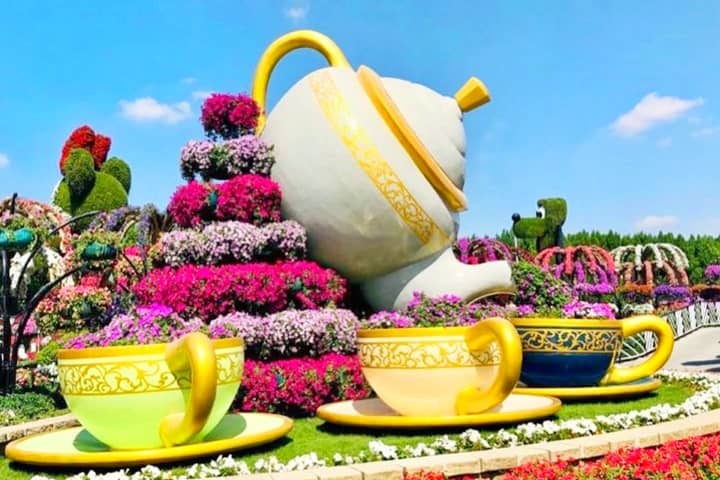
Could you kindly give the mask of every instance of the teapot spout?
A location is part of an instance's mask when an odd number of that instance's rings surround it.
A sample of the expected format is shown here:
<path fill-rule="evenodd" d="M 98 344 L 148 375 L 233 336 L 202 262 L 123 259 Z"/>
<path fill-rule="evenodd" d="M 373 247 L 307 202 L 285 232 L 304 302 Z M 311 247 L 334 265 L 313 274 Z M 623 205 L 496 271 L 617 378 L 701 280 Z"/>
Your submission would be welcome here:
<path fill-rule="evenodd" d="M 375 279 L 365 282 L 362 286 L 362 290 L 369 304 L 376 310 L 397 310 L 406 306 L 413 297 L 413 292 L 422 292 L 431 297 L 436 297 L 448 294 L 457 295 L 465 301 L 470 301 L 496 294 L 515 294 L 515 287 L 512 281 L 510 264 L 505 261 L 494 261 L 476 265 L 466 265 L 457 260 L 450 247 L 443 252 Z"/>

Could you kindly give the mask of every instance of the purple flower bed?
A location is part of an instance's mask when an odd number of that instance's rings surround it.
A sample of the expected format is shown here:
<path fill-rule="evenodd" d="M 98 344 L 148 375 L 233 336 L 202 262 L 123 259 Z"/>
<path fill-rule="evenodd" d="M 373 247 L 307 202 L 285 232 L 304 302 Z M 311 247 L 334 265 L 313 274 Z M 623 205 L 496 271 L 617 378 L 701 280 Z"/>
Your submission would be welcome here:
<path fill-rule="evenodd" d="M 707 282 L 713 284 L 720 283 L 720 265 L 716 264 L 708 266 L 705 270 L 704 274 Z"/>
<path fill-rule="evenodd" d="M 306 254 L 307 235 L 305 229 L 296 221 L 285 221 L 257 227 L 251 224 L 237 221 L 228 221 L 209 224 L 200 230 L 193 229 L 172 231 L 162 236 L 159 245 L 158 260 L 162 263 L 173 267 L 189 264 L 218 265 L 226 263 L 245 263 L 263 259 L 274 260 L 278 259 L 295 260 L 304 258 Z"/>
<path fill-rule="evenodd" d="M 192 180 L 198 173 L 205 181 L 214 178 L 229 178 L 237 175 L 250 174 L 269 176 L 275 161 L 271 147 L 261 139 L 252 134 L 248 134 L 222 142 L 217 143 L 205 140 L 188 142 L 182 149 L 180 162 L 183 179 Z"/>
<path fill-rule="evenodd" d="M 669 285 L 659 285 L 653 289 L 653 296 L 658 303 L 669 302 L 685 302 L 690 303 L 693 299 L 693 294 L 691 288 L 689 287 L 678 285 Z"/>
<path fill-rule="evenodd" d="M 564 317 L 569 318 L 591 318 L 614 319 L 616 318 L 616 307 L 606 303 L 592 303 L 578 300 L 574 300 L 563 307 L 562 312 Z"/>
<path fill-rule="evenodd" d="M 327 353 L 351 354 L 356 352 L 356 333 L 359 323 L 358 319 L 351 311 L 343 309 L 322 309 L 318 310 L 289 310 L 266 316 L 255 316 L 239 312 L 216 318 L 209 325 L 210 335 L 215 338 L 242 337 L 246 345 L 246 355 L 250 358 L 265 360 L 303 356 L 318 357 Z"/>
<path fill-rule="evenodd" d="M 133 312 L 117 315 L 111 319 L 110 323 L 98 331 L 76 337 L 64 343 L 64 348 L 75 349 L 95 347 L 160 343 L 165 343 L 178 338 L 187 333 L 205 329 L 202 320 L 196 318 L 184 319 L 175 313 L 171 308 L 160 305 L 153 305 L 144 307 L 136 307 Z"/>

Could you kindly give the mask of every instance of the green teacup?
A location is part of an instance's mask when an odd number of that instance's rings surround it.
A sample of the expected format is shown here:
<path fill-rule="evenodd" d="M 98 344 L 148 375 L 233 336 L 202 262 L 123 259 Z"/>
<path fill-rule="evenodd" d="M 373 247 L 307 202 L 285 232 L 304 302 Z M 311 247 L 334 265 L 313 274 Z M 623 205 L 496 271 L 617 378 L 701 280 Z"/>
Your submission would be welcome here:
<path fill-rule="evenodd" d="M 225 339 L 212 341 L 202 333 L 189 333 L 171 344 L 105 347 L 58 351 L 58 366 L 61 391 L 69 407 L 86 430 L 99 440 L 114 449 L 124 450 L 160 448 L 200 441 L 214 429 L 227 412 L 239 388 L 244 364 L 244 347 L 241 339 Z"/>

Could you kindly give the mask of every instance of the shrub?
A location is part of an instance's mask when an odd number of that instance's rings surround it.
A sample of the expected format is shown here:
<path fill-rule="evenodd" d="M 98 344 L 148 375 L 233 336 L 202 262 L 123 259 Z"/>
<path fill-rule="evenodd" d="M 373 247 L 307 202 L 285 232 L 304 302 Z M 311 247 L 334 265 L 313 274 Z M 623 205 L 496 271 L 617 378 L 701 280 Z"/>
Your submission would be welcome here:
<path fill-rule="evenodd" d="M 571 299 L 571 291 L 569 286 L 561 280 L 556 278 L 550 273 L 535 265 L 525 262 L 516 262 L 512 268 L 512 278 L 517 290 L 514 302 L 519 305 L 527 305 L 532 306 L 533 310 L 539 314 L 548 313 L 557 314 Z"/>
<path fill-rule="evenodd" d="M 95 182 L 94 187 L 87 196 L 79 200 L 72 199 L 68 186 L 65 180 L 61 181 L 57 189 L 53 203 L 72 215 L 76 216 L 87 212 L 96 211 L 110 210 L 122 207 L 127 205 L 128 198 L 127 193 L 119 182 L 114 177 L 102 172 L 95 172 Z M 79 221 L 73 226 L 73 230 L 80 231 L 88 227 L 92 219 L 85 218 Z"/>
<path fill-rule="evenodd" d="M 318 358 L 298 358 L 266 362 L 247 360 L 244 367 L 243 377 L 236 403 L 241 411 L 273 412 L 296 417 L 313 416 L 319 406 L 326 403 L 345 400 L 365 399 L 372 393 L 362 374 L 359 361 L 356 355 L 345 355 L 329 354 Z"/>
<path fill-rule="evenodd" d="M 56 409 L 54 401 L 48 396 L 32 392 L 26 392 L 22 393 L 13 393 L 6 395 L 0 396 L 0 412 L 3 412 L 5 422 L 12 423 L 19 423 L 36 419 L 48 416 L 53 413 Z"/>
<path fill-rule="evenodd" d="M 88 327 L 88 324 L 96 319 L 105 312 L 112 302 L 111 292 L 103 287 L 81 286 L 67 286 L 55 290 L 39 303 L 34 315 L 40 331 L 42 335 L 53 335 L 57 330 L 68 331 L 79 331 Z"/>
<path fill-rule="evenodd" d="M 130 192 L 131 182 L 131 170 L 125 161 L 117 157 L 112 157 L 105 162 L 100 169 L 100 171 L 112 176 L 120 182 L 126 192 Z"/>
<path fill-rule="evenodd" d="M 265 360 L 301 356 L 317 357 L 329 353 L 348 354 L 356 352 L 356 333 L 358 326 L 358 319 L 351 311 L 342 309 L 323 309 L 321 310 L 288 310 L 262 317 L 254 316 L 238 312 L 216 318 L 209 325 L 210 335 L 214 338 L 239 337 L 244 339 L 246 346 L 246 357 Z"/>
<path fill-rule="evenodd" d="M 91 155 L 87 150 L 81 149 L 73 149 L 68 156 L 65 163 L 65 177 L 70 193 L 70 199 L 73 201 L 81 201 L 92 189 L 95 183 L 95 174 L 93 160 Z"/>
<path fill-rule="evenodd" d="M 237 311 L 259 314 L 274 313 L 288 308 L 313 309 L 340 303 L 346 295 L 346 281 L 331 269 L 325 269 L 312 262 L 299 261 L 295 262 L 280 262 L 275 264 L 253 263 L 241 265 L 205 266 L 188 265 L 177 268 L 166 267 L 152 271 L 132 288 L 140 304 L 156 303 L 166 305 L 185 317 L 198 316 L 206 321 Z"/>

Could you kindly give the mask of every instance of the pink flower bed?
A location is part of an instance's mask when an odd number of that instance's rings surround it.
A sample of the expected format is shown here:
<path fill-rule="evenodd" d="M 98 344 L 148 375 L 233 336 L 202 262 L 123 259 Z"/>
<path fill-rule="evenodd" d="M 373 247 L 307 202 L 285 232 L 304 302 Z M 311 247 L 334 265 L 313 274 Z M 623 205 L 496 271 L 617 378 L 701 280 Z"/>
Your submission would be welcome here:
<path fill-rule="evenodd" d="M 297 417 L 314 415 L 317 408 L 325 403 L 346 400 L 364 399 L 370 395 L 371 391 L 362 374 L 359 361 L 356 355 L 328 354 L 318 358 L 310 358 L 306 357 L 265 362 L 246 359 L 240 391 L 235 405 L 243 411 L 271 412 L 284 414 Z"/>
<path fill-rule="evenodd" d="M 206 266 L 188 265 L 177 268 L 168 267 L 154 270 L 132 288 L 139 304 L 165 304 L 184 317 L 197 316 L 207 321 L 219 316 L 239 311 L 257 314 L 275 313 L 289 308 L 312 309 L 341 304 L 346 294 L 346 281 L 333 270 L 322 268 L 313 262 L 297 261 L 272 264 L 257 263 L 216 266 Z"/>
<path fill-rule="evenodd" d="M 178 188 L 173 195 L 168 206 L 168 214 L 176 225 L 186 228 L 197 226 L 203 222 L 215 220 L 235 220 L 260 225 L 271 222 L 280 222 L 281 193 L 279 185 L 270 179 L 260 175 L 249 174 L 236 176 L 225 182 L 218 184 L 192 181 Z"/>

